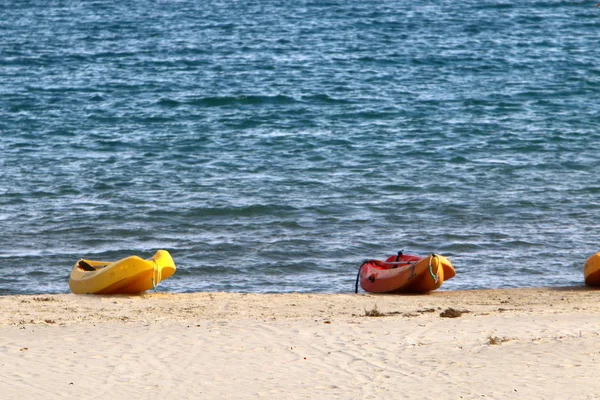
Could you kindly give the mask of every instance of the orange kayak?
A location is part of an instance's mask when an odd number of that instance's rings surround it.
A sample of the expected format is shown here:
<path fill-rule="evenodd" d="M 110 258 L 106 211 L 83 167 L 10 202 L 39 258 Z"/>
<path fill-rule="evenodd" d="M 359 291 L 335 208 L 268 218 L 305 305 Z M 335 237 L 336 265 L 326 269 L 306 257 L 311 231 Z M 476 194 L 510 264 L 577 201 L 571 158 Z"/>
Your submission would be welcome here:
<path fill-rule="evenodd" d="M 386 261 L 376 260 L 367 260 L 361 266 L 358 273 L 355 291 L 357 292 L 359 281 L 363 291 L 375 293 L 425 293 L 438 289 L 444 281 L 450 279 L 455 276 L 455 271 L 449 259 L 443 256 L 435 254 L 424 257 L 403 254 L 401 252 L 394 256 L 390 256 Z"/>

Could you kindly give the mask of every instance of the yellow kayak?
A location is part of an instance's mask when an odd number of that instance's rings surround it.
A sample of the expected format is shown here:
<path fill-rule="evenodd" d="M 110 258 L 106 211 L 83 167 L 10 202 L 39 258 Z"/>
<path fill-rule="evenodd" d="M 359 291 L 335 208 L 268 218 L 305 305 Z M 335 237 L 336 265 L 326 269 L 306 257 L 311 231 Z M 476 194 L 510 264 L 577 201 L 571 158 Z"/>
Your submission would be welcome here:
<path fill-rule="evenodd" d="M 69 287 L 74 294 L 134 294 L 141 293 L 155 287 L 163 280 L 167 279 L 175 273 L 176 267 L 170 254 L 164 250 L 158 250 L 152 258 L 145 260 L 137 256 L 132 256 L 113 262 L 94 261 L 81 259 L 73 267 L 69 281 Z"/>
<path fill-rule="evenodd" d="M 600 285 L 600 252 L 589 257 L 584 265 L 584 274 L 585 284 L 591 286 L 596 286 Z"/>

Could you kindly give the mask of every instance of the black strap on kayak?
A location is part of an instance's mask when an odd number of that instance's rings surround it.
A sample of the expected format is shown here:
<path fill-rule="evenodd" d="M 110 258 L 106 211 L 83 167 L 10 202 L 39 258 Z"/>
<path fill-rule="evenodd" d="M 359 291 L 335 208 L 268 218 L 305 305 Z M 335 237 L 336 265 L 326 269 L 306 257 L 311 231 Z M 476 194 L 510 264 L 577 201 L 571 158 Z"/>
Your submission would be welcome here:
<path fill-rule="evenodd" d="M 396 257 L 396 263 L 399 263 L 401 258 L 403 254 L 403 250 L 399 251 Z M 398 264 L 397 264 L 392 267 L 393 268 L 397 268 L 398 266 Z"/>
<path fill-rule="evenodd" d="M 355 293 L 358 293 L 358 287 L 360 275 L 361 270 L 365 263 L 369 261 L 364 261 L 361 265 L 358 270 L 358 272 L 355 284 Z"/>

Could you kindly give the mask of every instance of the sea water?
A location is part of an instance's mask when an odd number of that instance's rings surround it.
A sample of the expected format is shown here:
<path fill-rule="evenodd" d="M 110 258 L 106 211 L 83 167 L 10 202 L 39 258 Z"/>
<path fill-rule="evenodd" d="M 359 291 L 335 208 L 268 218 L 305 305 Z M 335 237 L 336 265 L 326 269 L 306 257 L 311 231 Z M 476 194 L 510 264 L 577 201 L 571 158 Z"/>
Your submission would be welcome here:
<path fill-rule="evenodd" d="M 80 258 L 111 261 L 135 254 L 148 258 L 159 248 L 170 251 L 178 267 L 176 274 L 156 289 L 168 292 L 213 291 L 351 293 L 359 265 L 364 259 L 385 257 L 398 251 L 425 256 L 433 252 L 450 257 L 458 273 L 443 285 L 443 290 L 583 285 L 582 267 L 587 257 L 600 250 L 600 45 L 600 14 L 593 3 L 567 0 L 526 1 L 482 0 L 447 1 L 369 0 L 275 0 L 87 1 L 30 0 L 0 2 L 0 294 L 67 293 L 70 267 Z"/>

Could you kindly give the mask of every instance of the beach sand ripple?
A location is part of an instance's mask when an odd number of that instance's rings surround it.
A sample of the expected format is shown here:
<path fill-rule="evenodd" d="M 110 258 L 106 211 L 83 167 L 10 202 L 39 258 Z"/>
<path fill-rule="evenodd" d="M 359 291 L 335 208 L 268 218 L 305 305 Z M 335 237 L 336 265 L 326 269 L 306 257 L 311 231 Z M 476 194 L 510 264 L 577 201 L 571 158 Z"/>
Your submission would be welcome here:
<path fill-rule="evenodd" d="M 89 399 L 176 398 L 287 399 L 340 398 L 470 399 L 479 398 L 600 398 L 600 382 L 596 377 L 600 359 L 597 291 L 580 288 L 556 288 L 442 292 L 419 296 L 385 295 L 238 294 L 224 293 L 171 294 L 153 293 L 137 296 L 97 296 L 57 295 L 0 297 L 0 391 L 5 399 L 85 398 Z M 444 317 L 450 308 L 455 311 L 452 318 Z"/>

